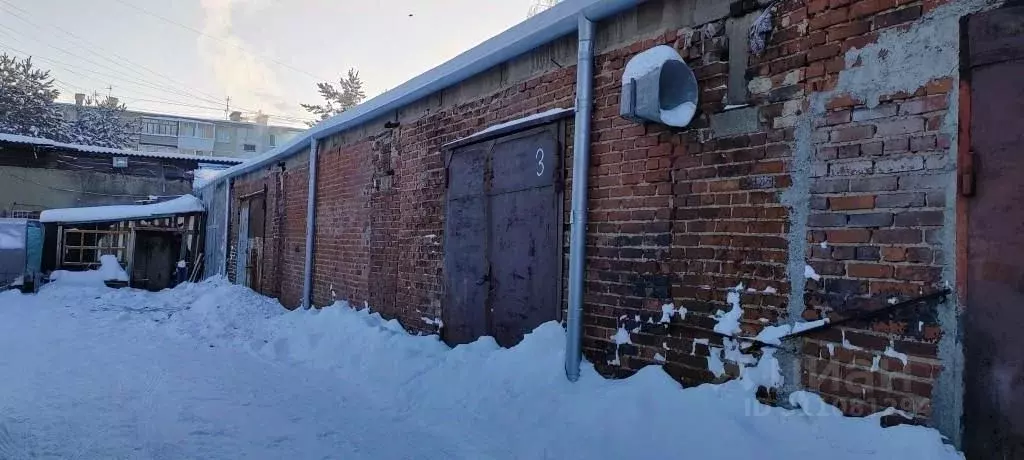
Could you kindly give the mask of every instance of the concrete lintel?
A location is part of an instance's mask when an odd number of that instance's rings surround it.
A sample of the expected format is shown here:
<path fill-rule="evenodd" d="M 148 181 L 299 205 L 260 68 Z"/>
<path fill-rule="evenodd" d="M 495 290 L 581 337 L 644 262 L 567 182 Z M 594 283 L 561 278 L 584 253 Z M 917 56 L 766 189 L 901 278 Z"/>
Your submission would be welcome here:
<path fill-rule="evenodd" d="M 758 108 L 754 107 L 738 108 L 711 115 L 710 124 L 715 137 L 727 137 L 742 134 L 757 132 L 760 128 Z"/>

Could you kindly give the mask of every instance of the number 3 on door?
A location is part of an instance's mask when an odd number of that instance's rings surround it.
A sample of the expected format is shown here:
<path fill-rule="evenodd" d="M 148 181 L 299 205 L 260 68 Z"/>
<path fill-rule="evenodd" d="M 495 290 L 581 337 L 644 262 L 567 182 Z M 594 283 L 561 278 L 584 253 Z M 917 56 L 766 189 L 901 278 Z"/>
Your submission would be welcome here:
<path fill-rule="evenodd" d="M 545 167 L 543 162 L 544 158 L 544 150 L 540 147 L 536 152 L 535 157 L 538 161 L 537 165 L 538 169 L 536 174 L 539 178 L 544 173 Z"/>

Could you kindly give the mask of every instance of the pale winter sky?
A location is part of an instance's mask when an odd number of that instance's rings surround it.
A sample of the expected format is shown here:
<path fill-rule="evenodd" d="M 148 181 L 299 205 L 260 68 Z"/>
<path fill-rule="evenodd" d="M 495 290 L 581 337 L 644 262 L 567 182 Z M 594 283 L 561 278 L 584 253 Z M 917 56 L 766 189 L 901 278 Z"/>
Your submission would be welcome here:
<path fill-rule="evenodd" d="M 314 83 L 328 79 L 334 81 L 350 67 L 358 68 L 369 98 L 394 87 L 523 20 L 535 0 L 363 0 L 0 0 L 0 53 L 34 56 L 37 66 L 51 69 L 62 93 L 60 100 L 72 101 L 74 92 L 112 92 L 132 109 L 224 118 L 225 96 L 230 96 L 232 110 L 261 111 L 272 115 L 272 124 L 289 121 L 274 115 L 311 119 L 298 104 L 320 102 Z"/>

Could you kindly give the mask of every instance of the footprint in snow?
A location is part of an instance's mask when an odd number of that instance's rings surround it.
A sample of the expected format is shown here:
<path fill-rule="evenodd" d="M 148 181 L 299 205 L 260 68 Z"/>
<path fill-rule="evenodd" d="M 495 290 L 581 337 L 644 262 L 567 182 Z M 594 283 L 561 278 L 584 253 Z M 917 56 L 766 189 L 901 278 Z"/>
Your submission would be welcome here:
<path fill-rule="evenodd" d="M 11 459 L 36 458 L 36 453 L 31 451 L 27 446 L 24 437 L 10 429 L 13 422 L 11 419 L 5 420 L 0 419 L 0 458 Z"/>

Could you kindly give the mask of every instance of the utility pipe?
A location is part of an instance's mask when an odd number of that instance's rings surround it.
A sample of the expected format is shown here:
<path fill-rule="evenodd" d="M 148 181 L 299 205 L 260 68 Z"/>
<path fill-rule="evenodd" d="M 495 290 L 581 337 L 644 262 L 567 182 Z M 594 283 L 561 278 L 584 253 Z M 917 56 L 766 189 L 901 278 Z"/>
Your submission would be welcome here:
<path fill-rule="evenodd" d="M 590 134 L 592 106 L 593 62 L 593 41 L 595 33 L 595 23 L 581 13 L 579 17 L 578 32 L 578 50 L 572 180 L 570 226 L 568 318 L 567 324 L 565 364 L 566 377 L 571 381 L 576 382 L 580 375 L 580 365 L 582 357 L 583 299 L 587 217 L 587 182 L 589 171 Z"/>
<path fill-rule="evenodd" d="M 307 212 L 306 221 L 307 226 L 306 231 L 304 265 L 304 278 L 302 296 L 302 308 L 309 309 L 312 304 L 313 249 L 315 230 L 316 205 L 317 162 L 318 154 L 318 142 L 317 138 L 312 138 L 310 144 L 308 174 Z"/>

